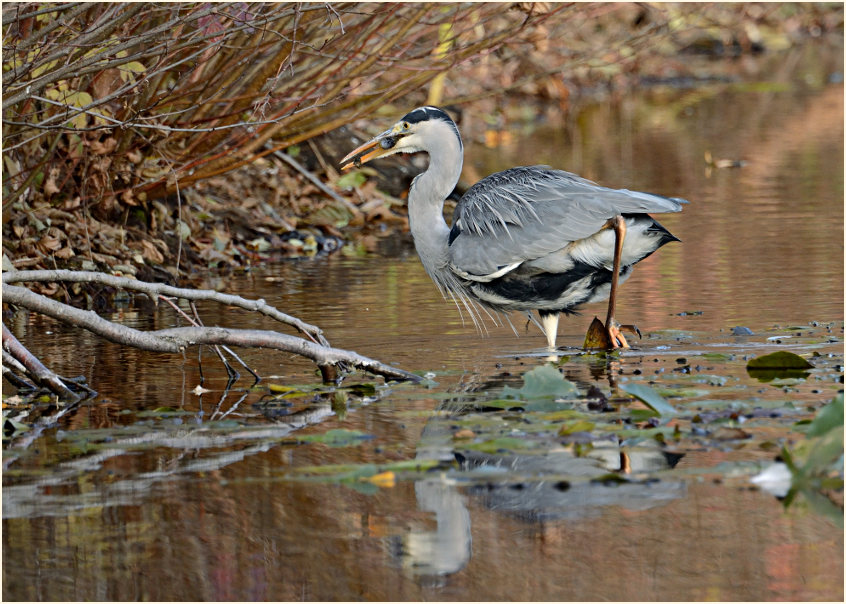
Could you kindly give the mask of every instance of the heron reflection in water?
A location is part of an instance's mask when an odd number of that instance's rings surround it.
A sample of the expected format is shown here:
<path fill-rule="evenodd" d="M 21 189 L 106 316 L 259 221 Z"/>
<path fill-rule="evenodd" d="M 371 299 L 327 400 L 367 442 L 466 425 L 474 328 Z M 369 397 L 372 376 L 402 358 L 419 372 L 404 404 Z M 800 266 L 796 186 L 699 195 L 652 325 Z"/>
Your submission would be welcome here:
<path fill-rule="evenodd" d="M 414 109 L 386 131 L 352 151 L 340 162 L 344 169 L 397 153 L 428 153 L 429 168 L 413 180 L 408 197 L 410 227 L 418 254 L 427 272 L 440 289 L 466 308 L 476 326 L 480 326 L 481 313 L 522 311 L 545 332 L 549 349 L 555 351 L 559 315 L 573 313 L 582 304 L 609 299 L 607 318 L 600 332 L 608 348 L 628 347 L 623 330 L 614 317 L 617 286 L 629 276 L 634 265 L 667 243 L 679 240 L 648 214 L 678 212 L 686 200 L 627 190 L 606 188 L 571 173 L 540 166 L 517 167 L 487 176 L 471 187 L 457 203 L 451 228 L 443 218 L 443 204 L 458 182 L 463 162 L 463 143 L 456 124 L 442 109 L 429 106 Z M 540 323 L 530 311 L 538 312 Z"/>

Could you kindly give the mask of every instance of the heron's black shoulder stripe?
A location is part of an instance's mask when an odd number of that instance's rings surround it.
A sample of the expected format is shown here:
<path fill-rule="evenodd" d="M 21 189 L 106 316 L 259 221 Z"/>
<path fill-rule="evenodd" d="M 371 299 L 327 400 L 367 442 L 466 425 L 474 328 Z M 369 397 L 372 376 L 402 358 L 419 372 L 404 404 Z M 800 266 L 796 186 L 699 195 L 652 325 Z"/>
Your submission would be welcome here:
<path fill-rule="evenodd" d="M 457 237 L 461 234 L 462 230 L 458 220 L 456 220 L 451 229 L 449 234 L 448 241 L 448 245 L 451 245 Z"/>

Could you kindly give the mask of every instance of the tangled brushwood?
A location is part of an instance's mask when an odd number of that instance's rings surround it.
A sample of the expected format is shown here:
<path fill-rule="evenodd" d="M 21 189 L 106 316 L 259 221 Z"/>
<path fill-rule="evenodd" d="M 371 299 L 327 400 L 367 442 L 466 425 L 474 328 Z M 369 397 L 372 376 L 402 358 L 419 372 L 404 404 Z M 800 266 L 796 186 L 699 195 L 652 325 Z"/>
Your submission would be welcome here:
<path fill-rule="evenodd" d="M 31 2 L 3 6 L 3 199 L 9 257 L 37 266 L 65 266 L 78 251 L 72 241 L 87 238 L 86 260 L 101 268 L 111 268 L 118 257 L 157 265 L 172 257 L 192 226 L 182 216 L 189 187 L 332 130 L 426 84 L 442 72 L 509 42 L 515 42 L 560 9 L 528 6 L 505 9 L 501 5 L 189 3 L 166 4 L 68 3 L 47 6 Z M 100 249 L 99 238 L 122 242 L 128 250 Z M 53 226 L 59 223 L 78 227 L 75 234 Z M 441 44 L 451 52 L 432 53 Z"/>
<path fill-rule="evenodd" d="M 3 5 L 3 219 L 5 264 L 19 268 L 75 268 L 108 270 L 153 279 L 184 277 L 186 268 L 218 264 L 241 265 L 271 249 L 303 244 L 299 226 L 319 235 L 305 250 L 333 250 L 338 226 L 394 218 L 387 203 L 358 210 L 372 200 L 342 190 L 361 183 L 338 185 L 334 150 L 350 146 L 326 144 L 322 135 L 378 110 L 398 116 L 405 108 L 426 103 L 460 104 L 504 93 L 544 98 L 566 106 L 586 87 L 636 85 L 637 75 L 650 72 L 649 56 L 677 64 L 678 53 L 705 47 L 740 52 L 787 44 L 803 35 L 842 29 L 842 9 L 815 5 L 689 5 L 578 3 L 451 4 L 405 3 L 272 4 L 268 3 L 17 3 Z M 249 169 L 243 180 L 258 174 L 260 190 L 248 200 L 228 189 L 228 176 L 238 167 Z M 296 169 L 277 155 L 306 155 L 305 169 Z M 331 188 L 314 186 L 314 174 Z"/>

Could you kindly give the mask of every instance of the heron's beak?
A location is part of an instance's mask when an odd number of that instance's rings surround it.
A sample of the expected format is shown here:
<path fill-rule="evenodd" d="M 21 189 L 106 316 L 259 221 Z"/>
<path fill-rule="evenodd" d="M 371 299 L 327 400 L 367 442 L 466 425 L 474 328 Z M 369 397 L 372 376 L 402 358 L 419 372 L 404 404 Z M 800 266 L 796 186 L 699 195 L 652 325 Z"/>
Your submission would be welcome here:
<path fill-rule="evenodd" d="M 343 158 L 340 163 L 342 170 L 348 170 L 354 166 L 357 167 L 374 159 L 395 153 L 397 152 L 394 148 L 399 137 L 395 131 L 392 129 L 384 132 L 355 149 Z"/>

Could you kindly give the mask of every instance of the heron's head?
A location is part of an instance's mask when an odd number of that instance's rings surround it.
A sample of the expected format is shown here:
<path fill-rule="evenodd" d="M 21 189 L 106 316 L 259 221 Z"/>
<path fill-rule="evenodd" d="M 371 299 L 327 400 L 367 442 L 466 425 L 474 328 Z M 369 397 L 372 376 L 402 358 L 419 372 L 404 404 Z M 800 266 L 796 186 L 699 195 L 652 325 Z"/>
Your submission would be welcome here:
<path fill-rule="evenodd" d="M 357 148 L 342 159 L 340 163 L 343 169 L 348 169 L 378 158 L 400 153 L 430 152 L 443 146 L 447 142 L 457 142 L 457 148 L 460 153 L 463 149 L 460 135 L 454 121 L 441 109 L 429 106 L 415 109 L 407 114 L 390 128 Z"/>

